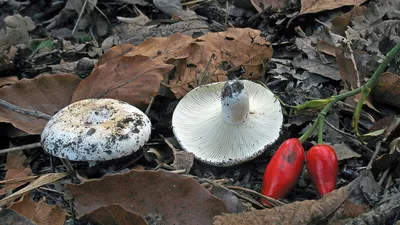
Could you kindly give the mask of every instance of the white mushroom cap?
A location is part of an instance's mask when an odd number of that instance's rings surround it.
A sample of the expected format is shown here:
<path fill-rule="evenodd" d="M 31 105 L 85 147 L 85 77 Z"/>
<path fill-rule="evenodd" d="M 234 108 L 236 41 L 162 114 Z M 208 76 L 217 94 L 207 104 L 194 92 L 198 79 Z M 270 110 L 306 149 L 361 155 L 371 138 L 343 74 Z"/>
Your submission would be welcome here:
<path fill-rule="evenodd" d="M 57 157 L 64 158 L 76 161 L 99 161 L 115 159 L 128 155 L 138 150 L 149 140 L 151 132 L 151 123 L 148 117 L 141 111 L 137 108 L 125 102 L 113 99 L 86 99 L 71 104 L 64 108 L 54 115 L 46 125 L 41 135 L 41 141 L 43 149 L 48 153 Z"/>
<path fill-rule="evenodd" d="M 266 147 L 272 144 L 279 138 L 283 121 L 283 117 L 280 104 L 271 91 L 259 84 L 246 80 L 240 81 L 219 82 L 200 86 L 187 93 L 180 101 L 173 114 L 172 123 L 174 133 L 182 148 L 185 150 L 194 154 L 196 158 L 206 163 L 218 166 L 229 166 L 245 162 L 254 158 L 260 155 L 265 151 Z"/>

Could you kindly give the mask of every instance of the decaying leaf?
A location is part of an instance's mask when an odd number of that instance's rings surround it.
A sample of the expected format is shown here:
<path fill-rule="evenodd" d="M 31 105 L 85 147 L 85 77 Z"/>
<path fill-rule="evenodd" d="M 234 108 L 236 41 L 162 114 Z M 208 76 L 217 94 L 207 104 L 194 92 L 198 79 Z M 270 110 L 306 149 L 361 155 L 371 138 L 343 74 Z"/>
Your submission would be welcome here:
<path fill-rule="evenodd" d="M 173 78 L 167 83 L 177 98 L 181 98 L 194 87 L 198 85 L 198 81 L 202 79 L 203 83 L 226 80 L 226 76 L 227 72 L 243 66 L 246 72 L 241 76 L 247 78 L 257 78 L 262 76 L 263 67 L 263 63 L 271 58 L 273 51 L 271 46 L 264 38 L 260 36 L 260 31 L 248 28 L 232 28 L 225 32 L 209 33 L 196 39 L 189 36 L 179 34 L 175 34 L 170 37 L 153 38 L 149 38 L 138 46 L 131 46 L 127 45 L 111 48 L 100 61 L 100 65 L 106 62 L 110 59 L 123 55 L 128 49 L 134 49 L 123 56 L 128 57 L 132 57 L 138 55 L 147 56 L 158 62 L 164 62 L 170 64 L 176 65 L 176 70 Z"/>
<path fill-rule="evenodd" d="M 372 92 L 372 96 L 377 102 L 389 104 L 397 107 L 400 108 L 400 78 L 399 76 L 389 72 L 386 72 L 380 75 L 378 82 L 374 88 Z"/>
<path fill-rule="evenodd" d="M 344 203 L 344 216 L 347 218 L 353 218 L 358 216 L 366 212 L 366 210 L 363 206 L 359 205 L 356 204 L 350 201 L 346 200 Z"/>
<path fill-rule="evenodd" d="M 11 76 L 7 77 L 0 77 L 0 88 L 7 85 L 10 85 L 18 81 L 18 77 L 14 76 Z"/>
<path fill-rule="evenodd" d="M 193 165 L 194 161 L 194 154 L 190 152 L 184 151 L 185 150 L 175 148 L 172 142 L 177 143 L 176 139 L 175 137 L 167 138 L 161 136 L 164 140 L 167 145 L 172 149 L 174 157 L 173 163 L 170 165 L 173 167 L 177 170 L 179 170 L 183 169 L 188 173 L 191 169 Z M 179 144 L 175 145 L 179 147 Z"/>
<path fill-rule="evenodd" d="M 338 159 L 338 161 L 340 161 L 352 158 L 357 158 L 361 157 L 361 155 L 353 151 L 346 143 L 342 142 L 341 144 L 337 143 L 333 145 L 333 149 L 334 149 L 337 155 Z"/>
<path fill-rule="evenodd" d="M 136 213 L 144 217 L 155 212 L 160 215 L 165 224 L 193 224 L 193 220 L 197 224 L 212 224 L 212 217 L 228 211 L 224 203 L 210 194 L 206 189 L 191 178 L 183 178 L 176 174 L 164 171 L 138 171 L 132 170 L 126 173 L 113 175 L 107 175 L 99 180 L 93 180 L 77 185 L 69 184 L 67 186 L 74 198 L 74 204 L 78 218 L 103 206 L 108 206 L 114 204 L 120 204 L 126 211 Z"/>
<path fill-rule="evenodd" d="M 61 109 L 71 103 L 72 96 L 81 79 L 77 76 L 73 74 L 45 75 L 46 74 L 37 76 L 33 79 L 23 79 L 9 86 L 2 87 L 0 90 L 0 98 L 10 103 L 26 109 L 38 111 L 49 115 L 53 115 Z M 16 112 L 0 107 L 0 122 L 7 122 L 11 123 L 16 127 L 30 134 L 40 134 L 42 130 L 47 122 L 47 120 L 41 119 Z"/>
<path fill-rule="evenodd" d="M 391 142 L 389 146 L 389 153 L 384 154 L 376 158 L 372 165 L 373 169 L 379 171 L 383 171 L 390 167 L 391 166 L 399 159 L 400 155 L 400 137 L 398 137 Z"/>
<path fill-rule="evenodd" d="M 332 23 L 332 27 L 331 30 L 335 33 L 340 35 L 345 36 L 345 32 L 350 24 L 353 18 L 359 16 L 364 15 L 367 10 L 367 7 L 363 6 L 355 6 L 353 9 L 346 13 L 333 19 L 331 22 Z"/>
<path fill-rule="evenodd" d="M 285 4 L 288 1 L 286 0 L 250 0 L 252 4 L 258 12 L 262 12 L 264 9 L 271 8 L 282 8 Z"/>
<path fill-rule="evenodd" d="M 67 214 L 65 210 L 61 209 L 58 205 L 48 205 L 45 201 L 45 196 L 38 202 L 34 202 L 32 198 L 29 193 L 23 196 L 21 200 L 15 203 L 12 206 L 8 207 L 13 210 L 35 222 L 41 225 L 63 225 L 66 219 Z"/>
<path fill-rule="evenodd" d="M 14 15 L 5 17 L 4 21 L 6 25 L 6 29 L 0 29 L 0 52 L 8 48 L 13 45 L 24 44 L 27 46 L 29 45 L 30 35 L 29 37 L 28 31 L 32 31 L 36 26 L 30 17 L 27 16 L 23 17 L 19 14 Z"/>
<path fill-rule="evenodd" d="M 33 173 L 29 165 L 25 165 L 26 157 L 23 153 L 24 152 L 17 151 L 19 152 L 11 152 L 7 154 L 7 161 L 5 169 L 7 172 L 5 178 L 5 180 L 22 178 L 24 177 L 28 177 L 33 175 Z M 13 182 L 13 183 L 6 185 L 2 186 L 4 187 L 0 189 L 0 195 L 11 192 L 14 189 L 20 186 L 26 182 Z"/>
<path fill-rule="evenodd" d="M 338 70 L 335 65 L 323 64 L 321 62 L 314 60 L 307 59 L 299 57 L 295 57 L 293 61 L 293 66 L 297 68 L 301 68 L 306 70 L 312 73 L 315 73 L 331 79 L 334 80 L 340 80 L 340 74 Z"/>
<path fill-rule="evenodd" d="M 315 13 L 320 12 L 326 10 L 330 10 L 342 7 L 342 6 L 355 5 L 359 5 L 366 1 L 364 0 L 343 0 L 339 1 L 335 0 L 301 0 L 301 9 L 299 14 L 301 15 L 311 13 Z"/>
<path fill-rule="evenodd" d="M 124 56 L 116 58 L 98 66 L 91 74 L 78 85 L 72 99 L 73 102 L 89 98 L 112 98 L 127 102 L 140 108 L 144 109 L 151 100 L 159 91 L 161 81 L 166 74 L 172 69 L 172 66 L 162 62 L 158 62 L 148 57 L 138 55 L 133 57 L 128 57 Z"/>
<path fill-rule="evenodd" d="M 118 205 L 112 205 L 108 206 L 103 206 L 97 209 L 90 213 L 84 215 L 79 221 L 84 222 L 94 225 L 112 225 L 116 224 L 121 225 L 148 225 L 147 221 L 143 217 L 138 214 L 131 212 L 126 211 L 122 206 Z"/>
<path fill-rule="evenodd" d="M 212 188 L 210 190 L 211 193 L 215 196 L 223 201 L 227 207 L 230 213 L 236 213 L 243 212 L 247 210 L 247 208 L 243 203 L 243 202 L 236 197 L 229 189 L 222 188 L 217 186 L 212 186 Z"/>
<path fill-rule="evenodd" d="M 17 225 L 37 225 L 37 224 L 20 214 L 11 209 L 3 208 L 5 209 L 0 209 L 0 224 L 3 225 L 12 225 L 10 224 Z"/>
<path fill-rule="evenodd" d="M 327 194 L 320 200 L 307 200 L 272 208 L 273 209 L 257 210 L 234 214 L 222 214 L 224 215 L 214 217 L 214 225 L 240 225 L 244 224 L 249 225 L 262 225 L 289 224 L 310 224 L 324 219 L 328 215 L 334 212 L 349 196 L 351 189 L 347 186 L 336 190 L 335 190 Z"/>
<path fill-rule="evenodd" d="M 71 174 L 70 172 L 65 172 L 63 173 L 52 173 L 41 175 L 40 177 L 33 181 L 28 185 L 23 188 L 0 200 L 0 207 L 7 205 L 19 197 L 32 190 L 44 185 L 52 183 L 67 176 Z"/>

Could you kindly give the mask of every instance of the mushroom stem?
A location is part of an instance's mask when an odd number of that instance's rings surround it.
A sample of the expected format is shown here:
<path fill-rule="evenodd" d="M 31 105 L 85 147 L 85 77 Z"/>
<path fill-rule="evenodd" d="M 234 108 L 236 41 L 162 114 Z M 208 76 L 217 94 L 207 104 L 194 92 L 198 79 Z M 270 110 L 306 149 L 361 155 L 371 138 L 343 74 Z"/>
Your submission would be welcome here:
<path fill-rule="evenodd" d="M 240 124 L 246 121 L 249 111 L 249 98 L 243 83 L 236 79 L 237 80 L 228 80 L 225 84 L 222 91 L 221 98 L 222 109 L 221 114 L 222 118 L 228 123 L 233 124 Z"/>

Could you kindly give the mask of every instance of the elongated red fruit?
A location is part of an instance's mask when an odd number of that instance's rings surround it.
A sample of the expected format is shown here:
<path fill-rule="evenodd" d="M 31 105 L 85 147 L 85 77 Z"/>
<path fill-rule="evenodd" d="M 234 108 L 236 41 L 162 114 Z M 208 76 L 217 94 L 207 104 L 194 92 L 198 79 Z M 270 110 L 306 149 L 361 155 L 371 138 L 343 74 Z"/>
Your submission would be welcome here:
<path fill-rule="evenodd" d="M 336 188 L 336 182 L 338 170 L 338 164 L 337 157 L 336 153 L 333 148 L 328 145 L 323 144 L 319 144 L 314 146 L 307 152 L 306 159 L 306 164 L 308 172 L 313 183 L 316 189 L 320 196 L 322 196 L 330 192 Z"/>
<path fill-rule="evenodd" d="M 266 168 L 263 178 L 262 190 L 262 194 L 272 198 L 277 199 L 285 197 L 295 186 L 302 171 L 305 159 L 304 149 L 298 138 L 292 138 L 288 139 L 282 143 L 272 158 Z M 263 199 L 261 199 L 262 204 L 270 206 L 269 202 Z"/>

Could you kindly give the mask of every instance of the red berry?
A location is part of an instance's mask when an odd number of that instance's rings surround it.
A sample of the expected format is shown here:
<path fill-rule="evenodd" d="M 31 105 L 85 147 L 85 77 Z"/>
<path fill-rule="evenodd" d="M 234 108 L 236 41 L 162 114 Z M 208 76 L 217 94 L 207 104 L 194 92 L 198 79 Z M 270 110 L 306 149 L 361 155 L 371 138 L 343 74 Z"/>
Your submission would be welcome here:
<path fill-rule="evenodd" d="M 262 190 L 262 194 L 272 198 L 277 199 L 285 197 L 295 186 L 301 174 L 304 163 L 305 158 L 304 149 L 301 142 L 296 138 L 292 138 L 283 142 L 278 149 L 272 158 L 266 168 L 263 178 Z M 269 202 L 263 199 L 261 199 L 262 204 L 270 206 Z"/>
<path fill-rule="evenodd" d="M 333 148 L 328 145 L 323 144 L 319 144 L 314 146 L 307 152 L 306 159 L 306 164 L 308 172 L 313 183 L 316 189 L 320 196 L 322 196 L 330 192 L 336 188 L 336 182 L 338 170 L 338 164 L 337 157 L 336 153 Z"/>

